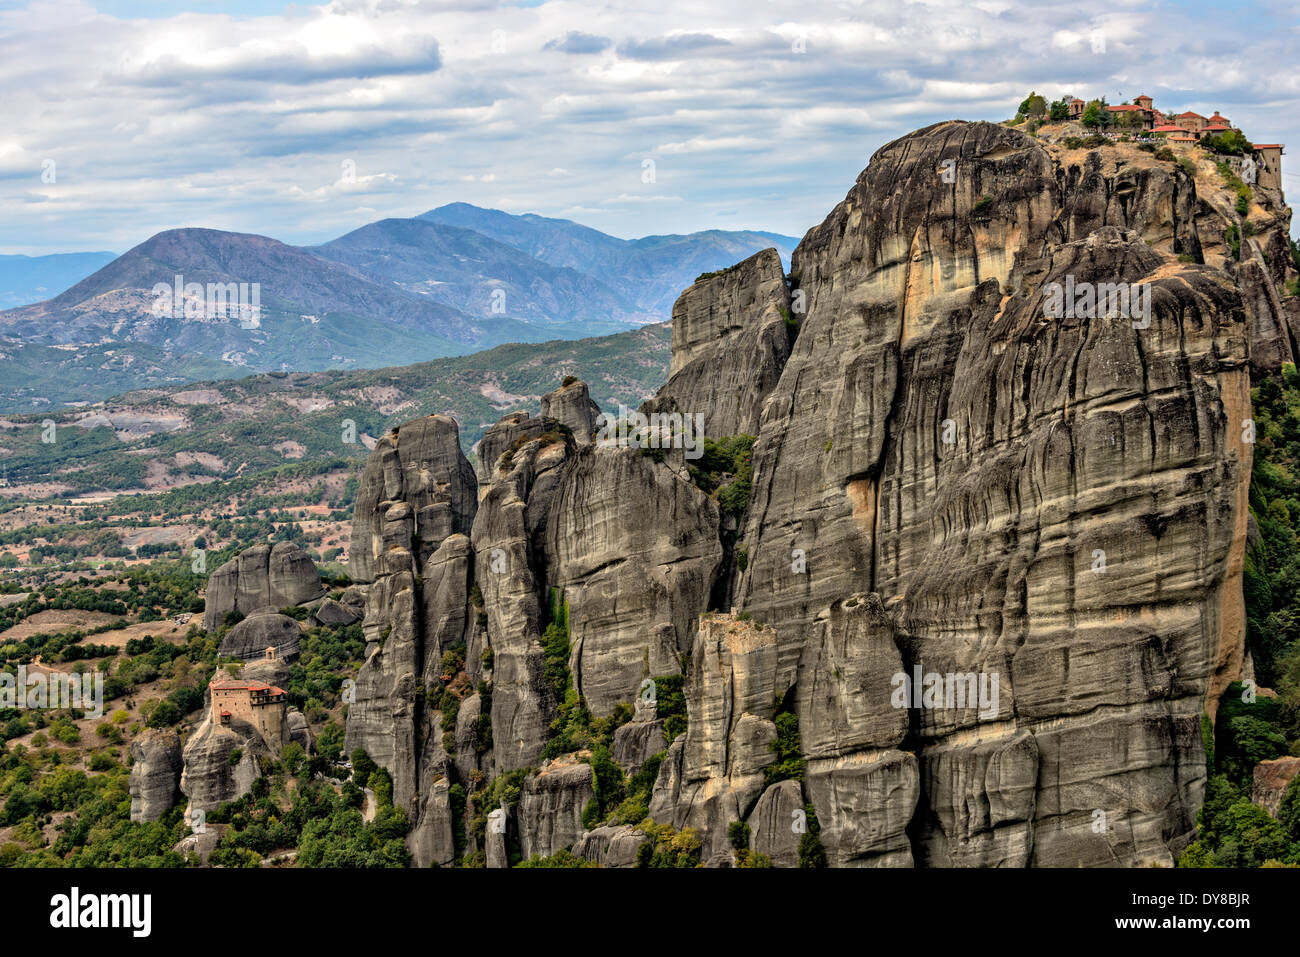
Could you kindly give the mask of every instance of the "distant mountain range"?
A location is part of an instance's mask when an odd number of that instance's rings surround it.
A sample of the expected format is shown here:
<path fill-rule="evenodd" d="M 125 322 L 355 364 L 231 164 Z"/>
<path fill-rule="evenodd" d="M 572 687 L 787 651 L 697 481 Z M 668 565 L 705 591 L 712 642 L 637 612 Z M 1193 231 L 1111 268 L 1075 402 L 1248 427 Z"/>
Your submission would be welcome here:
<path fill-rule="evenodd" d="M 709 230 L 683 235 L 650 236 L 626 241 L 570 221 L 529 214 L 515 215 L 456 202 L 424 214 L 417 219 L 468 229 L 492 237 L 552 266 L 579 270 L 610 286 L 658 321 L 670 319 L 671 308 L 678 295 L 701 274 L 730 266 L 764 248 L 776 247 L 786 263 L 800 239 L 771 232 Z"/>
<path fill-rule="evenodd" d="M 0 411 L 25 411 L 95 401 L 129 389 L 270 371 L 370 368 L 470 353 L 508 342 L 526 343 L 609 334 L 669 318 L 673 301 L 699 274 L 728 266 L 763 248 L 776 247 L 786 261 L 798 240 L 775 233 L 717 231 L 623 240 L 566 220 L 511 214 L 457 202 L 413 218 L 377 221 L 317 247 L 293 247 L 264 236 L 195 228 L 165 230 L 111 261 L 52 298 L 0 311 Z M 232 301 L 239 284 L 257 284 L 257 309 L 240 314 L 213 309 L 211 288 L 230 288 Z M 159 297 L 154 287 L 179 284 L 184 295 Z M 85 266 L 89 257 L 112 254 L 73 254 Z"/>
<path fill-rule="evenodd" d="M 0 310 L 42 301 L 71 286 L 115 259 L 117 254 L 109 252 L 87 252 L 48 255 L 35 257 L 23 255 L 0 255 Z"/>

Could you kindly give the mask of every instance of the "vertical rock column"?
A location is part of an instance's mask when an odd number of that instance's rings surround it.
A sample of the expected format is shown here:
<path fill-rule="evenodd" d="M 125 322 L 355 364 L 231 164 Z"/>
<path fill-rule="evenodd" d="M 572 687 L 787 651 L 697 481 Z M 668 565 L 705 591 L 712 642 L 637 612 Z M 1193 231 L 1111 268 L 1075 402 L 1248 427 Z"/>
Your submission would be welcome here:
<path fill-rule="evenodd" d="M 347 717 L 345 748 L 362 748 L 393 777 L 393 800 L 420 829 L 420 818 L 434 819 L 437 810 L 421 806 L 422 770 L 433 775 L 437 764 L 422 753 L 430 731 L 423 706 L 426 669 L 438 661 L 444 648 L 464 639 L 468 610 L 469 556 L 464 540 L 477 506 L 477 487 L 472 469 L 462 453 L 455 421 L 443 416 L 429 416 L 398 427 L 380 439 L 363 473 L 354 520 L 349 566 L 355 579 L 368 582 L 363 628 L 368 645 Z M 428 835 L 412 837 L 412 844 L 436 856 L 435 843 Z M 427 595 L 417 570 L 434 576 Z"/>

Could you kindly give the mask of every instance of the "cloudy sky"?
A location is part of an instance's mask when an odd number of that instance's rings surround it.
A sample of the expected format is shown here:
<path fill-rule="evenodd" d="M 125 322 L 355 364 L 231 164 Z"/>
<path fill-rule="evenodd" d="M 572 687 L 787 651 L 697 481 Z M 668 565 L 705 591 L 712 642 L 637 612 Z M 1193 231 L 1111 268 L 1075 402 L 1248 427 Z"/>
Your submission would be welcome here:
<path fill-rule="evenodd" d="M 571 218 L 625 237 L 717 227 L 770 229 L 799 236 L 841 199 L 875 148 L 937 119 L 1006 119 L 1029 89 L 1124 100 L 1146 92 L 1164 109 L 1221 110 L 1255 140 L 1300 145 L 1300 2 L 1163 3 L 964 0 L 769 3 L 764 0 L 523 0 L 342 0 L 321 4 L 236 0 L 0 0 L 0 253 L 124 250 L 162 229 L 192 225 L 261 233 L 295 243 L 321 242 L 380 217 L 413 215 L 451 201 Z M 1284 185 L 1300 194 L 1300 163 L 1287 157 Z"/>

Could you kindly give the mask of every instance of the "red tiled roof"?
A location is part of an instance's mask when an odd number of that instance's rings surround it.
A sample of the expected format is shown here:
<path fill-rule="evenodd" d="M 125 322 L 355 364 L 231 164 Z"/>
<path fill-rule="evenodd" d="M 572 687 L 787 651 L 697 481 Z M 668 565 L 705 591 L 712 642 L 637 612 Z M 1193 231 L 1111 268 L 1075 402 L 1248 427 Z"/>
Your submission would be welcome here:
<path fill-rule="evenodd" d="M 1264 149 L 1279 149 L 1283 148 L 1283 144 L 1263 144 L 1257 143 L 1253 145 L 1253 149 L 1257 150 Z"/>
<path fill-rule="evenodd" d="M 1205 117 L 1197 113 L 1191 111 L 1187 111 L 1177 115 L 1177 118 L 1193 118 L 1206 119 Z"/>
<path fill-rule="evenodd" d="M 1153 128 L 1152 132 L 1181 132 L 1183 128 L 1172 124 L 1168 124 L 1166 125 L 1158 126 Z"/>
<path fill-rule="evenodd" d="M 209 686 L 214 690 L 245 690 L 251 692 L 267 692 L 274 695 L 285 694 L 284 690 L 276 686 L 269 685 L 263 682 L 259 682 L 243 680 L 227 681 L 219 684 L 214 683 Z"/>
<path fill-rule="evenodd" d="M 1138 105 L 1126 104 L 1119 105 L 1108 105 L 1107 110 L 1117 112 L 1126 111 L 1145 110 L 1145 108 Z"/>

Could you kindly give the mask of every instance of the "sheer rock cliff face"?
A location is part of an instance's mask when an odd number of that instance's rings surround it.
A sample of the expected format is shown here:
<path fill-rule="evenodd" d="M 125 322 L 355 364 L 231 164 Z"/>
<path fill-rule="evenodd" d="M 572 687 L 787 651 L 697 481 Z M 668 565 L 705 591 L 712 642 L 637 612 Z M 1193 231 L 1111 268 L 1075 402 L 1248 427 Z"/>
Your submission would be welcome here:
<path fill-rule="evenodd" d="M 772 744 L 776 739 L 775 712 L 794 676 L 777 667 L 775 631 L 730 615 L 707 615 L 702 618 L 692 649 L 686 683 L 688 731 L 673 742 L 660 769 L 649 807 L 651 816 L 680 828 L 691 827 L 701 835 L 704 843 L 702 858 L 707 864 L 729 862 L 731 854 L 727 837 L 728 825 L 748 816 L 764 790 L 764 768 L 772 762 Z"/>
<path fill-rule="evenodd" d="M 529 420 L 516 436 L 522 445 L 511 444 L 486 471 L 492 482 L 480 505 L 471 538 L 475 554 L 476 581 L 483 595 L 488 640 L 493 654 L 491 719 L 494 749 L 494 766 L 497 773 L 533 763 L 544 746 L 557 701 L 545 677 L 545 661 L 541 642 L 544 610 L 548 600 L 539 571 L 544 564 L 540 536 L 564 466 L 575 449 L 572 438 L 553 429 L 554 420 L 542 420 L 534 427 Z"/>
<path fill-rule="evenodd" d="M 749 823 L 751 849 L 786 867 L 823 855 L 831 866 L 996 866 L 1167 865 L 1190 838 L 1205 786 L 1200 720 L 1242 668 L 1244 624 L 1240 577 L 1247 529 L 1249 375 L 1294 356 L 1294 317 L 1278 292 L 1286 218 L 1280 195 L 1258 190 L 1262 228 L 1236 259 L 1223 243 L 1225 209 L 1179 166 L 1050 147 L 999 125 L 951 122 L 924 129 L 881 148 L 843 202 L 799 244 L 788 280 L 772 250 L 691 286 L 675 308 L 672 378 L 647 407 L 704 413 L 707 435 L 755 434 L 751 498 L 736 527 L 696 483 L 680 450 L 646 452 L 589 441 L 595 413 L 584 384 L 571 381 L 544 399 L 540 418 L 514 412 L 486 432 L 472 473 L 449 420 L 420 420 L 381 441 L 366 468 L 355 524 L 352 577 L 366 582 L 366 654 L 346 735 L 394 775 L 394 798 L 415 821 L 410 841 L 417 865 L 448 863 L 457 852 L 455 788 L 474 796 L 493 776 L 532 767 L 505 802 L 509 829 L 459 841 L 493 866 L 565 849 L 607 866 L 632 866 L 650 838 L 627 822 L 593 822 L 600 754 L 555 755 L 563 666 L 546 626 L 568 621 L 567 682 L 595 720 L 615 718 L 609 752 L 629 774 L 658 760 L 647 812 L 659 824 L 694 829 L 705 865 L 731 866 L 730 823 Z M 684 680 L 685 731 L 645 693 L 648 677 Z M 1087 287 L 1115 300 L 1099 309 L 1050 309 L 1057 286 L 1075 301 Z M 460 699 L 456 720 L 446 725 L 419 689 Z M 464 675 L 443 673 L 444 653 L 464 656 Z M 773 767 L 794 733 L 798 751 Z"/>
<path fill-rule="evenodd" d="M 535 856 L 549 856 L 563 849 L 572 847 L 583 834 L 582 813 L 584 808 L 595 796 L 591 768 L 576 755 L 568 755 L 545 764 L 526 780 L 518 803 L 517 818 L 522 855 L 525 859 Z"/>
<path fill-rule="evenodd" d="M 613 449 L 590 447 L 577 454 L 567 468 L 547 520 L 545 547 L 548 583 L 568 601 L 572 669 L 575 687 L 598 718 L 609 715 L 618 702 L 633 702 L 644 678 L 681 673 L 680 659 L 694 641 L 693 622 L 706 609 L 711 587 L 722 562 L 717 505 L 684 475 L 634 448 Z"/>
<path fill-rule="evenodd" d="M 363 749 L 392 776 L 394 805 L 406 812 L 413 826 L 408 841 L 418 866 L 451 860 L 446 834 L 451 818 L 448 774 L 451 763 L 442 743 L 442 712 L 426 706 L 426 691 L 441 673 L 444 652 L 465 648 L 474 641 L 470 603 L 473 557 L 468 537 L 477 507 L 477 481 L 459 446 L 458 429 L 453 419 L 434 415 L 410 422 L 381 438 L 367 464 L 359 491 L 349 563 L 354 575 L 368 580 L 362 629 L 367 642 L 364 662 L 358 674 L 345 728 L 345 749 Z"/>
<path fill-rule="evenodd" d="M 699 280 L 679 297 L 672 312 L 673 340 L 669 382 L 659 391 L 658 402 L 669 398 L 679 411 L 704 414 L 704 433 L 712 438 L 757 432 L 763 403 L 776 384 L 790 351 L 787 319 L 793 323 L 791 296 L 776 249 L 765 250 L 728 269 Z"/>
<path fill-rule="evenodd" d="M 131 743 L 133 763 L 129 781 L 129 792 L 131 797 L 130 820 L 142 822 L 157 821 L 173 807 L 182 767 L 180 738 L 175 732 L 151 729 L 144 732 Z"/>
<path fill-rule="evenodd" d="M 377 564 L 387 545 L 385 534 L 391 530 L 385 512 L 396 503 L 406 504 L 414 538 L 404 545 L 412 549 L 419 569 L 445 537 L 455 532 L 467 533 L 474 517 L 476 484 L 472 468 L 454 441 L 459 432 L 456 422 L 448 416 L 432 415 L 406 423 L 381 438 L 371 454 L 361 478 L 354 515 L 349 557 L 349 571 L 353 581 L 370 582 L 381 572 Z"/>
<path fill-rule="evenodd" d="M 775 624 L 784 645 L 803 646 L 819 612 L 854 587 L 878 593 L 891 614 L 905 671 L 999 676 L 999 695 L 987 708 L 911 708 L 912 738 L 922 777 L 916 845 L 932 863 L 1069 865 L 1163 861 L 1189 836 L 1205 782 L 1198 717 L 1240 666 L 1243 637 L 1239 581 L 1251 447 L 1240 439 L 1248 414 L 1247 323 L 1238 292 L 1217 270 L 1176 260 L 1174 251 L 1195 250 L 1186 177 L 1160 173 L 1103 182 L 1095 169 L 1056 168 L 1048 152 L 1015 130 L 954 122 L 929 128 L 881 149 L 844 202 L 796 249 L 793 268 L 810 306 L 791 357 L 767 406 L 755 451 L 754 490 L 745 531 L 750 561 L 738 591 L 743 608 Z M 1150 318 L 1045 318 L 1044 286 L 1072 283 L 1150 283 Z M 954 183 L 941 182 L 943 160 L 953 160 Z M 792 573 L 791 553 L 804 556 L 806 572 Z"/>

